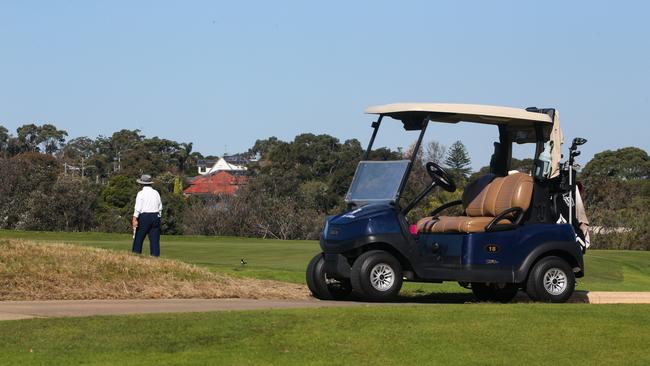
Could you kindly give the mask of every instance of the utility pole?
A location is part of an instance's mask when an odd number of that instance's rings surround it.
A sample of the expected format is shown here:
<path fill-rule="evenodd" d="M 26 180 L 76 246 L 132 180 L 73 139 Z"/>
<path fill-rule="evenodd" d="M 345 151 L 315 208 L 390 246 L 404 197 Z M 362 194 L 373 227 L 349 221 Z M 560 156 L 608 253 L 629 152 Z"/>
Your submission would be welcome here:
<path fill-rule="evenodd" d="M 121 153 L 119 150 L 117 153 L 117 158 L 114 158 L 114 172 L 119 172 L 121 169 Z"/>

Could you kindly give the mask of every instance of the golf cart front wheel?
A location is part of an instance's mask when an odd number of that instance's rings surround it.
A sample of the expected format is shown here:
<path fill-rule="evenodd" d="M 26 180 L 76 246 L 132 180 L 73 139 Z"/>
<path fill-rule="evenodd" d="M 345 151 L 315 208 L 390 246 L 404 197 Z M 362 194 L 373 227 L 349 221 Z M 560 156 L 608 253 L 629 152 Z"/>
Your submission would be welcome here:
<path fill-rule="evenodd" d="M 328 276 L 324 269 L 324 258 L 322 252 L 313 258 L 308 265 L 306 272 L 306 281 L 308 286 L 314 297 L 323 300 L 341 300 L 346 298 L 352 293 L 352 288 L 349 279 L 343 279 L 339 280 L 332 277 Z"/>
<path fill-rule="evenodd" d="M 531 299 L 537 301 L 559 303 L 564 303 L 570 298 L 574 291 L 575 285 L 575 276 L 571 267 L 564 259 L 554 256 L 550 256 L 542 259 L 534 266 L 529 275 L 526 287 L 526 291 Z"/>
<path fill-rule="evenodd" d="M 373 301 L 387 301 L 393 299 L 399 292 L 401 288 L 403 280 L 403 275 L 401 266 L 398 260 L 389 253 L 384 251 L 375 250 L 364 253 L 356 259 L 352 267 L 351 274 L 351 281 L 353 289 L 358 293 L 362 300 Z"/>

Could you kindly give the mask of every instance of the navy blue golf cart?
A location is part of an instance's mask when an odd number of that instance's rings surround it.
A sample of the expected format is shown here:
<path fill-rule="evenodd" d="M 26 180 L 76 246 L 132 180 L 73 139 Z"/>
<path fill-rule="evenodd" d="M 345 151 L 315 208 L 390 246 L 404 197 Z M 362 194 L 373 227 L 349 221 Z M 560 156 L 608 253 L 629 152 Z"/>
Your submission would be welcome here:
<path fill-rule="evenodd" d="M 361 300 L 388 301 L 396 297 L 404 281 L 440 283 L 446 281 L 453 281 L 471 289 L 477 300 L 509 302 L 521 288 L 535 301 L 566 302 L 574 291 L 575 279 L 584 276 L 583 254 L 588 240 L 576 215 L 576 201 L 581 202 L 576 188 L 574 158 L 579 155 L 577 147 L 587 141 L 580 138 L 573 139 L 567 162 L 560 163 L 562 138 L 557 110 L 551 109 L 520 109 L 490 106 L 451 104 L 421 104 L 407 103 L 371 107 L 365 112 L 378 115 L 378 119 L 372 123 L 373 133 L 363 159 L 359 164 L 346 197 L 348 211 L 327 218 L 320 240 L 322 252 L 314 257 L 307 267 L 306 278 L 309 288 L 316 298 L 333 300 L 346 299 L 354 292 Z M 408 223 L 407 214 L 436 187 L 449 191 L 456 189 L 452 176 L 435 162 L 426 162 L 426 170 L 433 182 L 408 203 L 400 200 L 416 160 L 416 156 L 428 127 L 433 122 L 456 123 L 460 121 L 494 125 L 500 133 L 490 163 L 490 172 L 467 184 L 461 200 L 443 204 L 415 223 Z M 420 132 L 410 159 L 393 161 L 368 161 L 378 130 L 386 117 L 399 121 L 405 130 Z M 510 171 L 513 143 L 535 145 L 535 154 L 530 173 Z M 462 206 L 462 214 L 457 216 L 443 214 L 452 206 Z"/>

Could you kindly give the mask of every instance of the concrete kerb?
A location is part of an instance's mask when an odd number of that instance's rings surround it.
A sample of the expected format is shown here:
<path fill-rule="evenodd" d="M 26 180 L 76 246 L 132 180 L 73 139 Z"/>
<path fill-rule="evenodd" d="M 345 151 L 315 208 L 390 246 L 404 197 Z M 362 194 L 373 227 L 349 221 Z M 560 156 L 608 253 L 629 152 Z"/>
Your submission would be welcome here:
<path fill-rule="evenodd" d="M 228 311 L 275 309 L 311 308 L 388 305 L 392 306 L 411 305 L 425 306 L 438 305 L 441 301 L 415 299 L 411 301 L 407 299 L 398 302 L 386 303 L 368 303 L 352 301 L 321 301 L 313 299 L 297 300 L 229 299 L 153 299 L 149 300 L 59 300 L 37 301 L 0 301 L 0 320 L 16 320 L 40 317 L 77 317 L 103 315 L 117 315 L 163 313 Z M 597 292 L 577 291 L 569 302 L 574 303 L 605 304 L 650 304 L 650 292 Z M 525 295 L 521 293 L 516 297 L 515 302 L 531 302 Z"/>

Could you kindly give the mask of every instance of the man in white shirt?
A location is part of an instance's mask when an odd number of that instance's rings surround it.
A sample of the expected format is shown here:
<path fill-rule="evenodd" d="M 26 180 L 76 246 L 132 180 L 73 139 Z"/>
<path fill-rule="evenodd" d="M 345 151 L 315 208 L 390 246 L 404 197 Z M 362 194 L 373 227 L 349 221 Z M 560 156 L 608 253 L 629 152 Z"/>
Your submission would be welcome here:
<path fill-rule="evenodd" d="M 159 257 L 160 253 L 160 222 L 162 211 L 162 204 L 159 193 L 151 187 L 153 183 L 151 176 L 146 174 L 136 181 L 143 186 L 136 196 L 135 206 L 132 221 L 132 225 L 134 232 L 134 238 L 132 251 L 141 255 L 143 243 L 145 236 L 149 235 L 150 251 L 151 256 Z"/>

